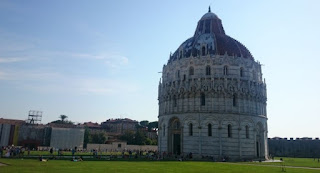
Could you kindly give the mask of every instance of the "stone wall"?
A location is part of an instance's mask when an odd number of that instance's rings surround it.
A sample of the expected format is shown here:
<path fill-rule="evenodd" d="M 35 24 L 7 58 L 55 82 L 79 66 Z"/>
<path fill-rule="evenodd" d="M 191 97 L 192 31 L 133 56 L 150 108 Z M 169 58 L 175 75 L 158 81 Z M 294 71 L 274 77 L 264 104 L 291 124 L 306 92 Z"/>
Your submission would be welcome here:
<path fill-rule="evenodd" d="M 256 140 L 260 142 L 260 157 L 264 158 L 268 157 L 267 146 L 267 134 L 266 119 L 262 117 L 257 117 L 241 115 L 227 114 L 200 114 L 196 115 L 192 114 L 181 114 L 179 115 L 163 116 L 159 118 L 159 138 L 158 147 L 160 152 L 167 152 L 171 150 L 168 147 L 172 141 L 168 141 L 172 137 L 170 133 L 170 120 L 174 118 L 179 119 L 181 126 L 182 135 L 181 148 L 182 153 L 186 155 L 191 152 L 195 155 L 202 156 L 212 156 L 216 158 L 225 157 L 239 159 L 250 159 L 257 158 Z M 228 125 L 231 124 L 231 137 L 228 137 Z M 191 122 L 193 126 L 193 133 L 191 137 L 189 126 Z M 209 136 L 208 127 L 211 123 L 211 136 Z M 248 126 L 248 131 L 246 131 L 246 126 Z M 261 138 L 258 140 L 257 137 Z"/>
<path fill-rule="evenodd" d="M 270 154 L 270 155 L 278 157 L 293 157 L 314 158 L 319 158 L 320 156 L 320 142 L 319 138 L 314 139 L 310 138 L 296 138 L 295 140 L 292 138 L 289 139 L 285 138 L 270 138 L 272 139 L 268 139 Z"/>

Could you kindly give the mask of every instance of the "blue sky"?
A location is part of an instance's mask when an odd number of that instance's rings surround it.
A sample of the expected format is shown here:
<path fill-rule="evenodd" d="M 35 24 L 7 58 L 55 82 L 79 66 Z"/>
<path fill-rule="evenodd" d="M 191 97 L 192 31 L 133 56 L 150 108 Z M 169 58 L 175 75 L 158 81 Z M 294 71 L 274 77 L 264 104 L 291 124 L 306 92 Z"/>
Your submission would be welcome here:
<path fill-rule="evenodd" d="M 284 137 L 319 137 L 320 131 L 319 125 L 320 115 L 318 107 L 320 100 L 318 89 L 320 84 L 319 55 L 318 50 L 320 46 L 320 1 L 302 0 L 239 1 L 235 0 L 225 1 L 126 1 L 59 1 L 11 1 L 1 0 L 0 8 L 0 118 L 27 119 L 28 110 L 43 110 L 43 123 L 49 122 L 57 119 L 62 114 L 68 115 L 70 121 L 79 122 L 91 121 L 100 122 L 110 118 L 127 117 L 133 119 L 155 121 L 158 115 L 157 90 L 163 64 L 167 62 L 170 52 L 174 52 L 182 42 L 193 35 L 197 22 L 207 11 L 209 3 L 213 12 L 217 14 L 222 21 L 227 34 L 241 42 L 250 50 L 256 60 L 264 64 L 263 73 L 267 83 L 268 99 L 269 137 L 279 136 Z"/>

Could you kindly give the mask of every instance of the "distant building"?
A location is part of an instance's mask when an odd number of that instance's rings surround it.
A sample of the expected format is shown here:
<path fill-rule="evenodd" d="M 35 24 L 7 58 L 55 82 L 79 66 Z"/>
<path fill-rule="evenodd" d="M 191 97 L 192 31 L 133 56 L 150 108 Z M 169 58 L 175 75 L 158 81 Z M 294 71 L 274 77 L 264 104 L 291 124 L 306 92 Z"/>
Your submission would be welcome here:
<path fill-rule="evenodd" d="M 123 134 L 127 131 L 136 131 L 136 126 L 138 125 L 138 121 L 133 120 L 126 118 L 122 119 L 109 119 L 106 121 L 101 123 L 101 127 L 107 131 L 105 132 L 111 132 L 117 134 Z"/>
<path fill-rule="evenodd" d="M 101 129 L 101 125 L 97 123 L 89 122 L 85 122 L 82 124 L 78 126 L 84 127 L 88 127 L 88 128 L 93 130 L 97 130 Z"/>
<path fill-rule="evenodd" d="M 18 143 L 18 135 L 19 127 L 21 127 L 21 125 L 25 124 L 25 121 L 21 120 L 7 119 L 0 118 L 0 147 L 4 146 L 13 145 L 17 145 Z"/>

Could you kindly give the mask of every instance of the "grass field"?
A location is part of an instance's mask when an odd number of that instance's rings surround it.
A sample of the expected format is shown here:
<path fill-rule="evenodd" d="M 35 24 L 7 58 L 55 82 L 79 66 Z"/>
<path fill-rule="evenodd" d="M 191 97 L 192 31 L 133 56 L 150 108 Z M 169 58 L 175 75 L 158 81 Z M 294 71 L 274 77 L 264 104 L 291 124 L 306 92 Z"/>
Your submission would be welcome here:
<path fill-rule="evenodd" d="M 284 164 L 286 166 L 305 167 L 320 168 L 320 162 L 318 162 L 318 159 L 306 158 L 283 158 L 284 163 L 278 162 L 268 162 L 264 163 L 254 162 L 246 162 L 244 163 L 263 165 L 272 165 L 281 166 L 281 164 Z M 274 159 L 276 160 L 280 160 L 280 157 L 278 157 Z M 239 163 L 243 163 L 245 162 L 241 162 Z"/>
<path fill-rule="evenodd" d="M 15 172 L 20 173 L 49 173 L 54 172 L 65 173 L 72 173 L 87 172 L 91 173 L 108 172 L 144 173 L 145 172 L 152 173 L 157 172 L 161 173 L 192 172 L 199 172 L 203 173 L 208 172 L 227 172 L 250 173 L 281 172 L 281 168 L 277 167 L 265 166 L 233 164 L 226 163 L 212 162 L 188 161 L 179 162 L 177 161 L 92 161 L 74 162 L 66 160 L 51 160 L 47 162 L 41 162 L 37 160 L 33 159 L 0 159 L 0 162 L 9 165 L 7 166 L 0 166 L 0 173 L 11 173 Z M 286 168 L 287 172 L 293 173 L 298 172 L 304 172 L 309 173 L 316 172 L 320 172 L 320 170 L 316 170 L 292 168 Z"/>

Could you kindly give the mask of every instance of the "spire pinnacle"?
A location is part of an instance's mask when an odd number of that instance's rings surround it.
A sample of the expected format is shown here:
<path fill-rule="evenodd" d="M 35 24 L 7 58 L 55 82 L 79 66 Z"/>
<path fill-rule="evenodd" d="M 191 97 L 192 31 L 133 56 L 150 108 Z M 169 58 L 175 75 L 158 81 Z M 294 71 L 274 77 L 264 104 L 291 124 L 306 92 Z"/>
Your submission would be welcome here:
<path fill-rule="evenodd" d="M 211 11 L 211 7 L 209 6 L 208 12 L 210 13 Z"/>

